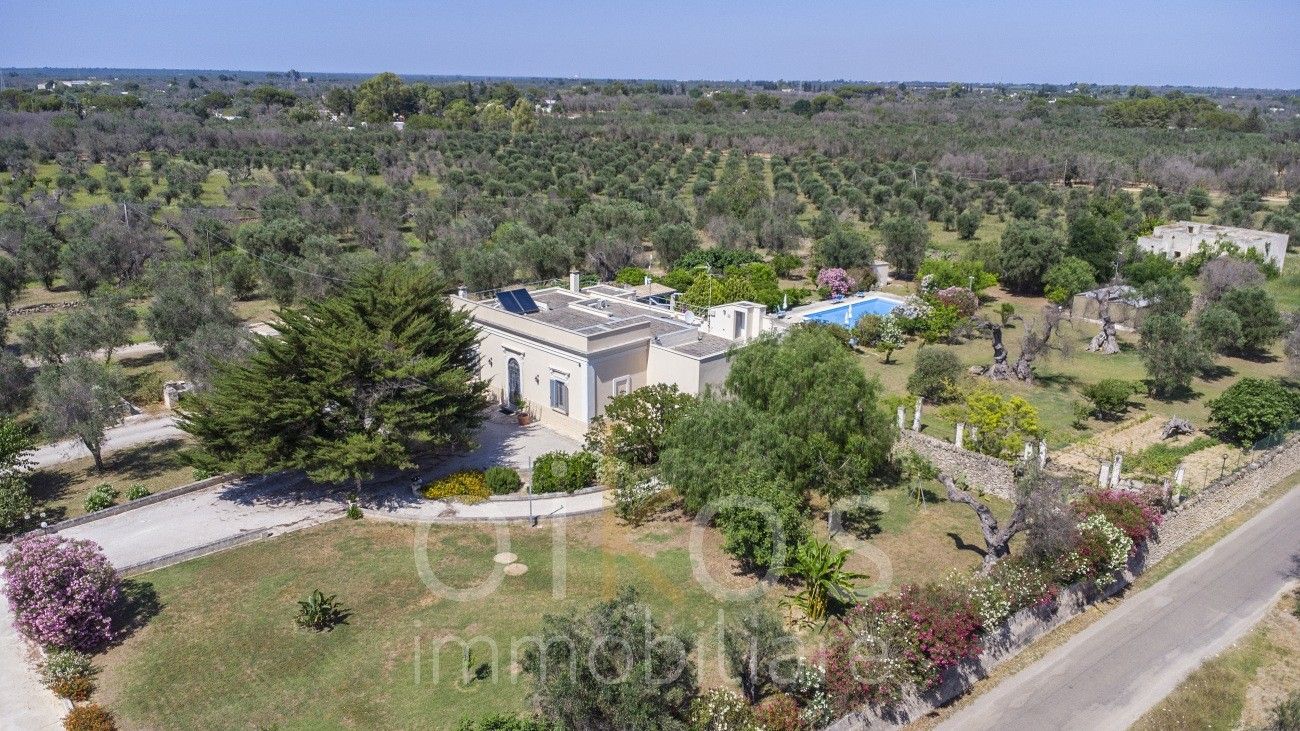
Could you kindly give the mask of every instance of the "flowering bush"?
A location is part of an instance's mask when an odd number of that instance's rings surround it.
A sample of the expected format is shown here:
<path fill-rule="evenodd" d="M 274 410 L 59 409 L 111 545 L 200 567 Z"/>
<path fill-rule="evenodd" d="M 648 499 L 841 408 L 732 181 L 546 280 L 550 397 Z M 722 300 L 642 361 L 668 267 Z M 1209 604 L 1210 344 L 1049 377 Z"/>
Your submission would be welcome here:
<path fill-rule="evenodd" d="M 112 713 L 106 709 L 96 704 L 75 706 L 64 719 L 64 727 L 66 731 L 115 731 L 116 727 Z"/>
<path fill-rule="evenodd" d="M 978 310 L 979 302 L 977 295 L 966 287 L 952 286 L 939 290 L 933 294 L 935 298 L 939 303 L 953 307 L 961 317 L 970 317 Z"/>
<path fill-rule="evenodd" d="M 1104 515 L 1110 523 L 1121 529 L 1133 541 L 1135 551 L 1137 545 L 1149 539 L 1155 528 L 1163 522 L 1163 516 L 1157 508 L 1137 494 L 1125 491 L 1111 489 L 1087 494 L 1077 505 L 1080 511 L 1084 516 L 1098 514 Z"/>
<path fill-rule="evenodd" d="M 691 704 L 689 727 L 693 731 L 763 731 L 754 723 L 752 710 L 744 699 L 732 692 L 720 689 L 713 689 L 697 697 Z"/>
<path fill-rule="evenodd" d="M 802 721 L 797 703 L 793 697 L 784 693 L 777 693 L 765 699 L 754 708 L 754 716 L 757 723 L 764 731 L 800 731 L 803 727 Z"/>
<path fill-rule="evenodd" d="M 39 666 L 42 682 L 60 697 L 75 701 L 86 701 L 94 690 L 93 678 L 95 671 L 89 655 L 75 650 L 64 650 L 56 649 L 49 652 Z"/>
<path fill-rule="evenodd" d="M 112 624 L 109 612 L 120 595 L 120 579 L 96 543 L 82 540 L 71 540 L 53 535 L 38 535 L 18 540 L 3 563 L 6 595 L 13 609 L 17 629 L 29 639 L 48 647 L 93 651 L 112 638 Z"/>
<path fill-rule="evenodd" d="M 857 283 L 843 268 L 827 268 L 821 270 L 817 276 L 816 282 L 818 286 L 828 288 L 833 295 L 844 295 L 856 290 Z"/>
<path fill-rule="evenodd" d="M 476 502 L 484 500 L 491 494 L 483 473 L 478 471 L 460 471 L 434 481 L 425 486 L 422 492 L 425 498 L 435 500 L 458 498 L 465 502 Z"/>
<path fill-rule="evenodd" d="M 1059 589 L 1053 582 L 1053 572 L 1045 567 L 1019 558 L 1007 558 L 998 562 L 988 574 L 955 581 L 968 592 L 974 608 L 984 627 L 989 628 L 999 625 L 1016 612 L 1028 607 L 1047 605 L 1056 599 Z"/>
<path fill-rule="evenodd" d="M 1123 531 L 1112 523 L 1101 512 L 1086 517 L 1078 526 L 1080 539 L 1075 550 L 1057 560 L 1058 577 L 1067 583 L 1083 579 L 1095 579 L 1104 585 L 1111 581 L 1114 573 L 1125 567 L 1127 560 L 1133 549 L 1133 542 Z"/>
<path fill-rule="evenodd" d="M 965 659 L 976 657 L 983 651 L 977 638 L 982 626 L 969 595 L 936 585 L 918 586 L 905 586 L 895 595 L 877 597 L 851 610 L 832 637 L 824 656 L 826 684 L 837 712 L 846 712 L 866 702 L 885 703 L 898 701 L 909 684 L 925 690 L 937 684 L 943 671 Z"/>
<path fill-rule="evenodd" d="M 84 502 L 84 508 L 87 513 L 96 512 L 108 508 L 115 504 L 116 499 L 120 496 L 120 492 L 108 484 L 100 484 L 91 489 L 86 496 Z"/>
<path fill-rule="evenodd" d="M 833 712 L 831 700 L 825 689 L 825 670 L 821 667 L 800 661 L 793 677 L 787 689 L 798 701 L 801 708 L 800 717 L 807 727 L 819 729 L 829 725 L 833 718 Z"/>

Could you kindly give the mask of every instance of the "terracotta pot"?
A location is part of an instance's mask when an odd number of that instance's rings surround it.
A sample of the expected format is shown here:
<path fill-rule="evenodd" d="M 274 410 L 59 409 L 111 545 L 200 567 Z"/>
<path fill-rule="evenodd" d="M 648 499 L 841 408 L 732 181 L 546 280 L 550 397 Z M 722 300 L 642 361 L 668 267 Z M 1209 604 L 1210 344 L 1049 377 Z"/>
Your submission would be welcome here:
<path fill-rule="evenodd" d="M 532 420 L 531 415 L 522 412 L 517 415 L 517 421 L 520 426 L 526 426 L 530 424 Z"/>

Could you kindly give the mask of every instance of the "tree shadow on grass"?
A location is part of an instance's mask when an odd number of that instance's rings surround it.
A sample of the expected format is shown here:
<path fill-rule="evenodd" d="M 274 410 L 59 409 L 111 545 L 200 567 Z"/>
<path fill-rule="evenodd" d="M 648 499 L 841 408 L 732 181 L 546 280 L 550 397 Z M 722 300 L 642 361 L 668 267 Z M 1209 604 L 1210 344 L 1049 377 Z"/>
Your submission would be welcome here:
<path fill-rule="evenodd" d="M 74 476 L 67 470 L 55 468 L 39 470 L 31 473 L 28 478 L 29 493 L 35 502 L 39 511 L 44 511 L 49 515 L 59 513 L 52 518 L 59 521 L 66 512 L 65 508 L 48 506 L 47 503 L 59 501 L 69 497 L 71 488 L 74 483 Z"/>
<path fill-rule="evenodd" d="M 1078 377 L 1064 373 L 1048 373 L 1046 374 L 1035 374 L 1035 381 L 1037 385 L 1062 391 L 1068 390 L 1069 388 L 1077 386 L 1081 382 Z"/>
<path fill-rule="evenodd" d="M 112 613 L 112 620 L 115 633 L 113 644 L 119 644 L 147 625 L 149 621 L 158 615 L 164 608 L 152 583 L 137 579 L 126 579 L 122 581 L 120 598 Z"/>
<path fill-rule="evenodd" d="M 1160 396 L 1151 396 L 1152 400 L 1159 403 L 1168 404 L 1173 402 L 1186 403 L 1199 399 L 1203 394 L 1189 387 L 1183 387 L 1174 392 Z M 1150 381 L 1143 381 L 1148 388 L 1149 393 Z"/>
<path fill-rule="evenodd" d="M 1226 365 L 1214 363 L 1200 370 L 1199 376 L 1204 380 L 1212 382 L 1235 375 L 1236 370 Z"/>
<path fill-rule="evenodd" d="M 987 552 L 984 548 L 973 544 L 967 543 L 962 536 L 954 532 L 949 532 L 945 534 L 953 540 L 955 548 L 960 551 L 967 551 L 975 553 L 982 557 L 986 556 Z"/>
<path fill-rule="evenodd" d="M 106 468 L 124 480 L 144 480 L 159 476 L 168 470 L 182 465 L 177 452 L 182 446 L 181 440 L 168 440 L 125 449 L 112 453 L 106 461 Z"/>

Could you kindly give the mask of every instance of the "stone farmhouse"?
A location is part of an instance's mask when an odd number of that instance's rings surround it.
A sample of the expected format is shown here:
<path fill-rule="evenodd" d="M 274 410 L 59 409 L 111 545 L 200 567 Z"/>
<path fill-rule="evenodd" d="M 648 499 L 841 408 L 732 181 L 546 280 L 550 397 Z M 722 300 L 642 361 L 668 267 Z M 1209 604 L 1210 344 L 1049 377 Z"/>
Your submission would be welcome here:
<path fill-rule="evenodd" d="M 635 287 L 605 283 L 582 287 L 579 272 L 572 272 L 568 287 L 556 286 L 530 290 L 521 287 L 473 296 L 463 288 L 451 298 L 454 305 L 467 311 L 480 331 L 480 377 L 490 384 L 490 394 L 506 409 L 521 409 L 555 430 L 581 437 L 612 398 L 649 384 L 675 384 L 685 393 L 698 394 L 723 382 L 729 370 L 729 353 L 772 328 L 764 304 L 737 302 L 709 308 L 703 317 L 674 308 L 675 291 L 651 282 Z"/>
<path fill-rule="evenodd" d="M 1150 235 L 1137 238 L 1137 244 L 1145 251 L 1160 254 L 1173 259 L 1182 259 L 1196 253 L 1202 246 L 1212 247 L 1219 241 L 1229 242 L 1244 250 L 1256 251 L 1266 260 L 1272 262 L 1279 270 L 1283 268 L 1289 237 L 1285 234 L 1211 224 L 1180 221 L 1175 223 L 1157 226 Z"/>

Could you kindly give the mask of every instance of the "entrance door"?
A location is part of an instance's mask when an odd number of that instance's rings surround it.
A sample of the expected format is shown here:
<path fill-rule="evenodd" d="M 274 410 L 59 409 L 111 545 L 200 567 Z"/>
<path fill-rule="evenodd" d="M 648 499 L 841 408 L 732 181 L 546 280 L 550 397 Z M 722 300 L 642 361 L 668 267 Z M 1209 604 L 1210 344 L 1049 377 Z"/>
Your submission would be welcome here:
<path fill-rule="evenodd" d="M 521 377 L 520 366 L 516 358 L 509 358 L 507 366 L 507 378 L 508 384 L 507 393 L 508 405 L 512 407 L 518 406 L 521 400 Z"/>

